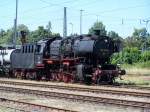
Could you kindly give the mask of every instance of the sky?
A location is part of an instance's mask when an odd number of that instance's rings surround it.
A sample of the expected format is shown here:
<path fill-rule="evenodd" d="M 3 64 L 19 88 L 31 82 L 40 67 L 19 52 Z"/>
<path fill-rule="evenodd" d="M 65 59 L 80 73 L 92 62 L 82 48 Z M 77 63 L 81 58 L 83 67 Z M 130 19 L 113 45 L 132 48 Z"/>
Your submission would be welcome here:
<path fill-rule="evenodd" d="M 46 27 L 46 26 L 50 20 L 52 24 L 52 32 L 63 34 L 63 8 L 67 6 L 67 32 L 69 36 L 72 32 L 80 34 L 80 10 L 83 10 L 82 25 L 82 31 L 83 35 L 88 33 L 88 29 L 97 21 L 102 21 L 105 26 L 107 31 L 114 31 L 124 38 L 128 36 L 131 36 L 134 30 L 134 28 L 141 28 L 146 27 L 146 20 L 150 20 L 150 0 L 18 0 L 18 24 L 25 24 L 29 29 L 30 30 L 36 30 L 38 26 L 42 26 Z M 0 29 L 4 29 L 6 30 L 13 27 L 14 23 L 15 15 L 15 8 L 16 0 L 0 0 Z M 147 26 L 147 29 L 149 33 L 150 31 L 150 21 Z"/>

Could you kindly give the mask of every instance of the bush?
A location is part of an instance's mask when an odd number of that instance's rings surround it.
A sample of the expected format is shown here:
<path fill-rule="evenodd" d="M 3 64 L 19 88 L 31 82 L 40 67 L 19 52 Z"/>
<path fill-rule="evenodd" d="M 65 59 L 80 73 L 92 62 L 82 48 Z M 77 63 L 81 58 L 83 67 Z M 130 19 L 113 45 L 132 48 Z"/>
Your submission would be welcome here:
<path fill-rule="evenodd" d="M 145 51 L 141 53 L 141 57 L 140 61 L 142 62 L 146 62 L 150 60 L 150 51 Z"/>
<path fill-rule="evenodd" d="M 122 57 L 124 61 L 124 63 L 131 64 L 135 63 L 139 61 L 141 56 L 140 55 L 141 52 L 137 49 L 139 48 L 134 47 L 132 48 L 125 48 L 122 52 Z"/>
<path fill-rule="evenodd" d="M 111 58 L 111 63 L 115 64 L 120 63 L 124 63 L 131 64 L 135 63 L 139 61 L 141 57 L 140 53 L 141 54 L 142 53 L 138 50 L 139 49 L 135 47 L 131 48 L 127 47 L 128 48 L 124 48 L 122 52 L 118 53 L 115 53 Z"/>
<path fill-rule="evenodd" d="M 120 54 L 122 53 L 114 53 L 111 58 L 111 63 L 114 64 L 120 64 L 122 60 Z"/>

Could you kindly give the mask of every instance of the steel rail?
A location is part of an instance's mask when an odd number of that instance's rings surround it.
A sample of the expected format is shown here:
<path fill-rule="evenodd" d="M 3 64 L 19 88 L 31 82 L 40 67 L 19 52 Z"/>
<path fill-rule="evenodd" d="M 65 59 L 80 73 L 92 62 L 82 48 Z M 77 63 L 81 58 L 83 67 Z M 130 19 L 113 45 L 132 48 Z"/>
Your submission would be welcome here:
<path fill-rule="evenodd" d="M 129 90 L 131 91 L 125 90 L 118 90 L 107 88 L 99 88 L 95 89 L 93 88 L 79 87 L 75 86 L 77 87 L 68 86 L 58 85 L 42 84 L 32 83 L 23 82 L 9 81 L 1 81 L 0 79 L 0 83 L 5 84 L 13 85 L 26 86 L 35 87 L 39 87 L 58 89 L 77 91 L 85 92 L 100 93 L 112 94 L 123 95 L 128 95 L 138 97 L 145 97 L 150 98 L 150 94 L 149 92 L 133 91 Z"/>
<path fill-rule="evenodd" d="M 76 111 L 70 110 L 57 108 L 55 107 L 45 106 L 43 105 L 30 103 L 21 101 L 13 100 L 4 98 L 0 98 L 0 102 L 1 102 L 0 106 L 2 106 L 8 108 L 17 110 L 21 111 L 30 112 L 36 109 L 37 110 L 41 110 L 45 112 L 54 112 L 52 111 L 57 112 L 78 112 Z"/>
<path fill-rule="evenodd" d="M 26 94 L 30 94 L 40 96 L 51 97 L 56 98 L 60 98 L 72 100 L 74 101 L 74 100 L 87 102 L 94 103 L 103 103 L 116 105 L 127 106 L 145 109 L 150 109 L 150 102 L 135 101 L 122 99 L 109 98 L 103 97 L 99 97 L 84 95 L 65 93 L 55 92 L 47 91 L 39 90 L 27 89 L 12 87 L 8 87 L 0 86 L 0 90 L 5 91 L 21 93 Z"/>

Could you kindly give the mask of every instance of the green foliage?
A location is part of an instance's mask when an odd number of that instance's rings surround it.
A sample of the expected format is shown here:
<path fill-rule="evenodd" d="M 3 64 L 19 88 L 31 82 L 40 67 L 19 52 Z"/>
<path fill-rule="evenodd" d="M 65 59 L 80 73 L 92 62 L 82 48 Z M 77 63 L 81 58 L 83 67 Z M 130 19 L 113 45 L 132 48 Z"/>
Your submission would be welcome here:
<path fill-rule="evenodd" d="M 3 44 L 8 44 L 12 43 L 13 29 L 8 29 L 7 31 L 1 30 L 0 41 L 0 45 Z"/>
<path fill-rule="evenodd" d="M 111 59 L 111 61 L 113 64 L 122 63 L 132 64 L 138 62 L 140 59 L 141 55 L 140 54 L 140 50 L 139 52 L 138 48 L 134 47 L 132 48 L 126 47 L 128 48 L 124 48 L 122 52 L 114 54 Z"/>
<path fill-rule="evenodd" d="M 0 37 L 2 37 L 6 34 L 5 30 L 1 29 L 0 30 Z"/>
<path fill-rule="evenodd" d="M 150 66 L 150 51 L 144 51 L 142 52 L 137 49 L 139 48 L 133 47 L 132 48 L 126 47 L 128 48 L 124 48 L 122 52 L 113 54 L 111 58 L 111 63 L 116 64 L 123 64 L 123 67 L 128 68 L 129 66 L 129 68 L 133 66 L 139 68 L 149 68 Z"/>
<path fill-rule="evenodd" d="M 127 37 L 124 41 L 124 45 L 125 47 L 122 52 L 115 54 L 111 57 L 111 62 L 116 64 L 118 63 L 122 63 L 124 65 L 130 66 L 129 65 L 140 67 L 138 66 L 143 67 L 150 67 L 150 51 L 149 51 L 145 51 L 149 49 L 150 50 L 150 35 L 146 30 L 146 28 L 142 28 L 140 29 L 134 29 L 134 31 L 132 35 L 132 36 Z M 110 35 L 109 33 L 110 37 L 112 34 Z M 141 52 L 142 51 L 144 52 Z"/>
<path fill-rule="evenodd" d="M 109 31 L 107 35 L 114 40 L 117 45 L 121 47 L 119 48 L 122 49 L 124 42 L 123 43 L 124 40 L 118 35 L 119 34 L 113 31 L 110 31 L 110 33 Z"/>
<path fill-rule="evenodd" d="M 132 35 L 133 37 L 138 39 L 139 38 L 144 37 L 142 38 L 146 37 L 146 32 L 147 32 L 146 28 L 136 29 L 135 27 L 133 34 Z"/>
<path fill-rule="evenodd" d="M 139 61 L 140 57 L 140 50 L 139 52 L 138 48 L 135 47 L 131 48 L 128 47 L 126 48 L 122 51 L 122 56 L 124 64 L 125 63 L 132 64 Z"/>
<path fill-rule="evenodd" d="M 12 44 L 13 43 L 13 39 L 14 33 L 13 28 L 8 29 L 7 31 L 1 30 L 0 35 L 0 45 L 5 44 Z M 17 40 L 17 44 L 20 44 L 20 40 L 19 35 L 20 37 L 19 33 L 21 30 L 22 32 L 22 30 L 27 32 L 27 34 L 29 34 L 29 30 L 28 27 L 22 24 L 20 24 L 19 26 L 18 24 L 17 30 L 18 34 L 17 37 L 19 37 L 15 40 Z"/>
<path fill-rule="evenodd" d="M 150 51 L 144 51 L 143 53 L 142 51 L 141 58 L 141 62 L 146 62 L 150 60 Z"/>
<path fill-rule="evenodd" d="M 17 38 L 17 44 L 21 44 L 20 37 L 20 31 L 25 31 L 27 35 L 26 34 L 27 42 L 36 42 L 41 39 L 53 37 L 57 36 L 61 36 L 60 35 L 59 33 L 52 33 L 51 30 L 52 29 L 51 26 L 51 22 L 48 22 L 48 24 L 45 29 L 44 26 L 39 26 L 36 30 L 32 31 L 30 31 L 26 25 L 22 24 L 18 25 L 17 30 L 18 33 Z M 5 44 L 11 44 L 13 43 L 13 39 L 14 33 L 13 28 L 11 28 L 6 31 L 2 29 L 0 29 L 0 45 Z"/>
<path fill-rule="evenodd" d="M 133 64 L 132 65 L 130 64 L 124 63 L 126 64 L 122 64 L 122 68 L 129 69 L 136 69 L 140 68 L 138 69 L 142 68 L 149 69 L 150 67 L 150 59 L 149 61 L 143 62 L 140 61 Z"/>
<path fill-rule="evenodd" d="M 95 30 L 100 30 L 100 35 L 106 35 L 107 32 L 105 28 L 105 24 L 104 26 L 102 22 L 95 22 L 91 28 L 89 30 L 89 34 L 95 34 L 96 33 Z"/>
<path fill-rule="evenodd" d="M 150 37 L 149 32 L 148 34 L 146 28 L 142 28 L 140 29 L 134 29 L 134 31 L 132 35 L 132 36 L 127 37 L 124 42 L 126 47 L 128 46 L 129 47 L 137 47 L 139 49 L 144 49 L 142 48 L 147 49 L 149 46 L 150 48 Z"/>
<path fill-rule="evenodd" d="M 118 64 L 122 63 L 122 58 L 121 53 L 114 53 L 111 58 L 111 63 L 114 64 Z"/>
<path fill-rule="evenodd" d="M 27 26 L 23 24 L 19 24 L 21 25 L 18 25 L 17 30 L 17 32 L 24 31 L 28 34 L 30 32 Z"/>
<path fill-rule="evenodd" d="M 133 37 L 127 37 L 124 42 L 126 47 L 134 47 L 141 48 L 141 40 L 139 40 Z"/>
<path fill-rule="evenodd" d="M 115 40 L 121 39 L 122 38 L 118 35 L 119 34 L 113 31 L 109 31 L 111 32 L 108 32 L 108 36 L 114 39 Z"/>
<path fill-rule="evenodd" d="M 39 26 L 37 30 L 31 32 L 29 40 L 31 42 L 36 42 L 41 39 L 48 38 L 48 31 L 46 29 L 45 30 L 43 26 Z"/>

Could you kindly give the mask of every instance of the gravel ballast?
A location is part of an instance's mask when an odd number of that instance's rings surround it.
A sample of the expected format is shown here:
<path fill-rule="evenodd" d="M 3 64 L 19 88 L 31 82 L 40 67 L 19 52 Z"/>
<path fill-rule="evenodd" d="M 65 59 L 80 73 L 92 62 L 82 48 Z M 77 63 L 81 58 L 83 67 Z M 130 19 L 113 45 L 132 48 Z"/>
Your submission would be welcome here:
<path fill-rule="evenodd" d="M 32 103 L 40 104 L 48 106 L 61 108 L 65 109 L 74 110 L 81 112 L 142 112 L 142 110 L 137 108 L 127 107 L 116 106 L 105 104 L 95 104 L 84 102 L 71 101 L 63 99 L 53 98 L 47 98 L 38 96 L 23 94 L 15 93 L 11 92 L 13 93 L 8 92 L 0 91 L 0 95 L 2 98 L 6 98 L 16 100 L 23 101 L 27 102 Z"/>

